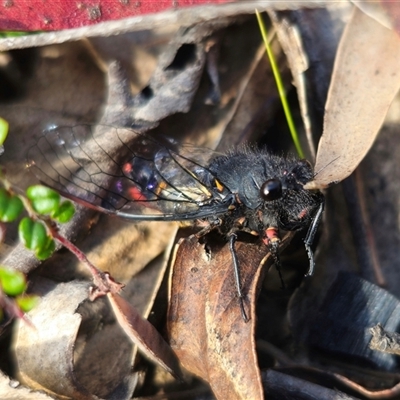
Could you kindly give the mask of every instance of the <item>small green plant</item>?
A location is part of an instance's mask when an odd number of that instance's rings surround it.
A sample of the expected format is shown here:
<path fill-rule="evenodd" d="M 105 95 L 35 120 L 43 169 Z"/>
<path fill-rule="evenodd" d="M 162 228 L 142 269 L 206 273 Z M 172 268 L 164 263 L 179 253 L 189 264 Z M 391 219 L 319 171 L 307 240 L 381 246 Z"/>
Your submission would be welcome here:
<path fill-rule="evenodd" d="M 33 251 L 38 259 L 43 260 L 49 257 L 55 249 L 55 245 L 52 233 L 54 226 L 54 222 L 66 223 L 74 216 L 74 206 L 69 200 L 61 201 L 60 195 L 53 190 L 41 185 L 37 185 L 31 186 L 26 190 L 26 194 L 17 194 L 18 189 L 13 188 L 2 173 L 0 175 L 0 183 L 3 187 L 0 190 L 0 221 L 8 223 L 14 221 L 20 217 L 24 209 L 28 212 L 28 216 L 21 219 L 19 226 L 19 235 L 21 240 L 25 247 Z"/>
<path fill-rule="evenodd" d="M 58 192 L 42 185 L 32 185 L 25 192 L 11 184 L 6 177 L 4 171 L 0 165 L 0 223 L 7 223 L 14 222 L 21 218 L 18 228 L 19 237 L 24 246 L 32 251 L 39 260 L 44 260 L 51 256 L 56 247 L 56 241 L 71 252 L 88 268 L 93 277 L 93 287 L 89 296 L 91 300 L 109 293 L 118 293 L 124 285 L 114 281 L 110 275 L 101 271 L 88 260 L 85 254 L 66 238 L 59 233 L 57 223 L 63 224 L 71 220 L 75 211 L 73 203 L 68 200 L 63 200 Z M 0 322 L 5 312 L 11 318 L 24 318 L 24 313 L 33 307 L 37 300 L 35 296 L 26 295 L 25 291 L 27 287 L 26 278 L 21 272 L 0 266 Z M 8 133 L 8 124 L 5 120 L 0 118 L 0 147 L 2 147 Z M 21 217 L 24 210 L 28 216 Z"/>
<path fill-rule="evenodd" d="M 69 200 L 63 201 L 57 192 L 41 185 L 35 185 L 28 188 L 25 193 L 11 184 L 5 176 L 4 172 L 0 166 L 0 223 L 11 223 L 21 218 L 23 211 L 27 212 L 28 216 L 23 217 L 19 223 L 18 230 L 20 239 L 25 247 L 33 251 L 39 260 L 43 260 L 51 256 L 56 247 L 54 237 L 56 233 L 55 222 L 64 223 L 68 222 L 74 215 L 74 206 Z M 20 317 L 34 306 L 38 300 L 37 296 L 26 295 L 27 284 L 25 275 L 18 271 L 0 265 L 0 322 L 4 315 L 4 311 L 11 317 Z M 2 146 L 8 134 L 8 123 L 0 117 L 0 146 Z"/>
<path fill-rule="evenodd" d="M 0 194 L 0 221 L 4 223 L 13 222 L 20 218 L 24 210 L 29 214 L 22 218 L 19 223 L 18 230 L 20 239 L 27 249 L 32 250 L 39 260 L 44 260 L 51 256 L 56 247 L 54 238 L 56 230 L 54 222 L 67 223 L 74 215 L 74 206 L 69 200 L 61 201 L 60 195 L 52 189 L 39 185 L 30 186 L 25 193 L 18 194 L 19 190 L 13 187 L 5 177 L 4 173 L 0 170 Z M 37 302 L 37 297 L 24 294 L 27 287 L 26 277 L 20 272 L 0 265 L 0 317 L 3 318 L 4 310 L 11 316 L 21 316 L 18 311 L 22 314 L 30 310 Z M 13 305 L 12 302 L 11 297 L 15 299 Z"/>
<path fill-rule="evenodd" d="M 29 295 L 25 293 L 27 287 L 27 283 L 25 275 L 22 272 L 0 265 L 0 324 L 4 318 L 4 312 L 5 310 L 9 317 L 23 317 L 23 314 L 31 310 L 39 302 L 39 297 L 35 295 Z"/>

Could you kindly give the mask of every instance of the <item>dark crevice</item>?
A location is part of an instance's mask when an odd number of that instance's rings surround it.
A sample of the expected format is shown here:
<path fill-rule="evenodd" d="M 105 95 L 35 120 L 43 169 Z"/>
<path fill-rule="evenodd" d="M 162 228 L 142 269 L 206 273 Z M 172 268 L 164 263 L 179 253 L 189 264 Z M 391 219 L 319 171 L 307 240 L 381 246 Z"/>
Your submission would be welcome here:
<path fill-rule="evenodd" d="M 183 44 L 178 50 L 172 62 L 164 70 L 184 70 L 186 67 L 194 62 L 196 58 L 196 44 Z"/>

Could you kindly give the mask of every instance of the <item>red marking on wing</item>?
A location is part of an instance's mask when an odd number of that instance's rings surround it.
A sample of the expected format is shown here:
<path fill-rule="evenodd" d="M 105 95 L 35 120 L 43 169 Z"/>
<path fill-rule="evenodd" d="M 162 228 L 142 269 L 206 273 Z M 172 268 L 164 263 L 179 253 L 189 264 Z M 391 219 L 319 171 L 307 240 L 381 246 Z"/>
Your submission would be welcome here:
<path fill-rule="evenodd" d="M 128 194 L 131 199 L 135 201 L 142 202 L 147 200 L 147 199 L 140 190 L 140 189 L 136 187 L 132 187 L 128 189 Z"/>
<path fill-rule="evenodd" d="M 128 196 L 134 201 L 138 204 L 140 204 L 147 208 L 152 209 L 158 209 L 157 203 L 155 202 L 149 202 L 146 196 L 141 192 L 139 188 L 135 187 L 130 187 L 127 191 Z"/>

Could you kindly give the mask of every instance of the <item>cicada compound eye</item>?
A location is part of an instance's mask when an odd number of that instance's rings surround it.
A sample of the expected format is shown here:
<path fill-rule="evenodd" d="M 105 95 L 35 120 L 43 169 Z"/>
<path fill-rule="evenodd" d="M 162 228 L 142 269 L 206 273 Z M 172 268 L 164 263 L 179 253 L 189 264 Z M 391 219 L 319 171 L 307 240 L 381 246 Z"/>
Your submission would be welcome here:
<path fill-rule="evenodd" d="M 260 189 L 260 194 L 263 200 L 266 201 L 271 201 L 276 200 L 282 197 L 282 184 L 280 180 L 276 178 L 273 178 L 268 180 L 264 182 Z"/>

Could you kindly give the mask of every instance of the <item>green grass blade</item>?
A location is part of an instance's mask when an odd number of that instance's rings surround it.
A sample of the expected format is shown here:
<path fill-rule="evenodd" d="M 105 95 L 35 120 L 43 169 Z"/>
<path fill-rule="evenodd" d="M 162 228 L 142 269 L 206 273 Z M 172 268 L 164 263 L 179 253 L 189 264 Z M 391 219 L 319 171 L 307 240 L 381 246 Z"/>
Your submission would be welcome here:
<path fill-rule="evenodd" d="M 299 157 L 304 158 L 304 153 L 301 146 L 295 126 L 293 120 L 287 100 L 286 94 L 278 67 L 274 56 L 270 47 L 267 35 L 267 31 L 265 25 L 259 12 L 256 9 L 256 14 L 259 26 L 266 50 L 269 59 L 276 83 L 278 91 L 285 114 L 291 135 Z"/>

